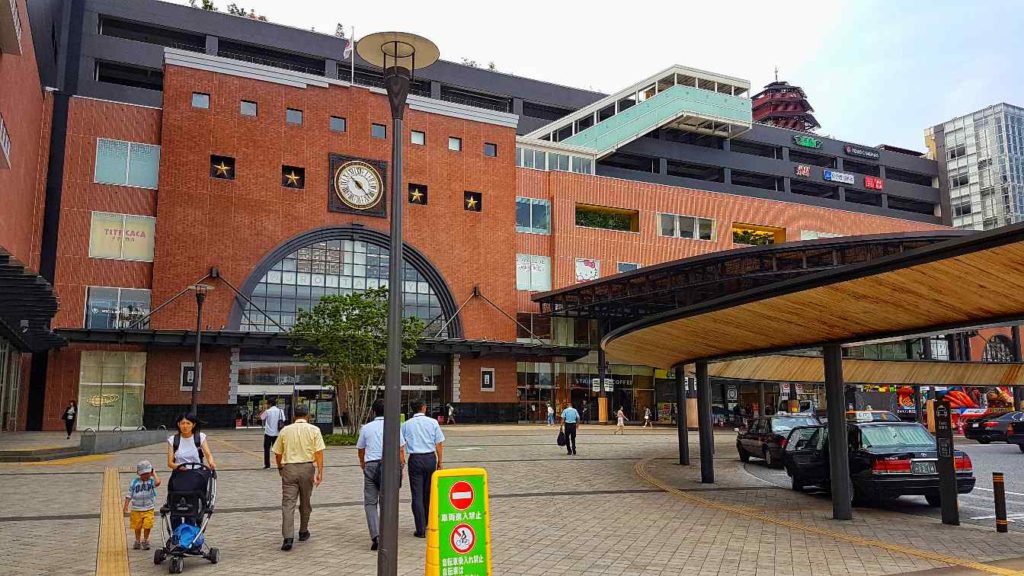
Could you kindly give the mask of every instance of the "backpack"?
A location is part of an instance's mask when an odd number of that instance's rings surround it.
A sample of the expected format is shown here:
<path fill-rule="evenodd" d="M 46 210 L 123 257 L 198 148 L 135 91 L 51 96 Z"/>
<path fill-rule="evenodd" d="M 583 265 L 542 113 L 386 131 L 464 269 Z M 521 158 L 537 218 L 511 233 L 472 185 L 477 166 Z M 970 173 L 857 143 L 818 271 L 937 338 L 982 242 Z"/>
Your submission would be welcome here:
<path fill-rule="evenodd" d="M 199 458 L 200 464 L 204 464 L 204 454 L 202 450 L 201 438 L 199 433 L 193 434 L 193 438 Z M 181 437 L 181 433 L 176 433 L 173 438 L 173 450 L 176 454 L 180 445 Z"/>

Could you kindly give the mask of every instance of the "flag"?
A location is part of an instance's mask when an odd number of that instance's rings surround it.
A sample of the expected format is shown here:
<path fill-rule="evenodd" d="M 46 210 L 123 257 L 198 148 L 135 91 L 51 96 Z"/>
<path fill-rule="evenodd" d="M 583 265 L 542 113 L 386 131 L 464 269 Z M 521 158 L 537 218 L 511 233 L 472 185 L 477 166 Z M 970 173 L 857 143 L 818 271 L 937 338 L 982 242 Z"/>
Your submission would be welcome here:
<path fill-rule="evenodd" d="M 348 59 L 352 57 L 353 50 L 354 46 L 354 41 L 351 39 L 345 39 L 346 44 L 343 53 L 343 58 Z"/>

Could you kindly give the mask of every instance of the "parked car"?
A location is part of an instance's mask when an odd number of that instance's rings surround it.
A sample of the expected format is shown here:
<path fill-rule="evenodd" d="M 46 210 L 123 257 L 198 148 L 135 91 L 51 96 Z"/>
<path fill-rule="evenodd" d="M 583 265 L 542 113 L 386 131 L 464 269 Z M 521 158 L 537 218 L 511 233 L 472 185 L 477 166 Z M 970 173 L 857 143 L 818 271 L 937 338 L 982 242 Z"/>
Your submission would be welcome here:
<path fill-rule="evenodd" d="M 781 467 L 782 461 L 782 454 L 790 431 L 799 426 L 815 425 L 820 423 L 814 415 L 794 413 L 779 413 L 774 415 L 755 418 L 748 429 L 739 431 L 737 438 L 737 450 L 741 461 L 746 462 L 752 457 L 764 459 L 766 465 L 770 467 Z"/>
<path fill-rule="evenodd" d="M 1011 423 L 1007 426 L 1006 437 L 1006 442 L 1009 444 L 1016 444 L 1021 452 L 1024 453 L 1024 420 Z"/>
<path fill-rule="evenodd" d="M 940 506 L 936 441 L 926 428 L 918 423 L 896 422 L 848 422 L 848 453 L 855 500 L 869 500 L 884 501 L 906 495 L 923 495 L 931 506 Z M 792 479 L 792 488 L 799 491 L 808 486 L 816 486 L 826 489 L 830 487 L 828 432 L 824 425 L 798 427 L 791 431 L 782 460 L 787 472 Z M 970 493 L 974 487 L 973 465 L 967 453 L 958 450 L 953 453 L 958 493 Z"/>
<path fill-rule="evenodd" d="M 1007 428 L 1014 423 L 1020 423 L 1020 427 L 1024 432 L 1024 412 L 1012 412 L 987 414 L 977 418 L 970 419 L 964 426 L 964 433 L 966 438 L 975 440 L 982 444 L 987 444 L 991 442 L 1007 442 Z"/>

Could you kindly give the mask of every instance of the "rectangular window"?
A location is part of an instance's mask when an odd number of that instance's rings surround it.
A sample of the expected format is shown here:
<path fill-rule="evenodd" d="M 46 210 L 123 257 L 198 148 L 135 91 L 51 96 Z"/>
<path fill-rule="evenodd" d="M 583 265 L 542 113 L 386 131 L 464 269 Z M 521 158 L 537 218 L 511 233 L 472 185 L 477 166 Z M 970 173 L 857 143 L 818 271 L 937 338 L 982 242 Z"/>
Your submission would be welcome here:
<path fill-rule="evenodd" d="M 639 211 L 586 204 L 575 204 L 575 222 L 576 226 L 628 232 L 639 232 Z"/>
<path fill-rule="evenodd" d="M 659 235 L 664 236 L 688 239 L 715 240 L 715 221 L 711 219 L 671 214 L 659 214 Z"/>
<path fill-rule="evenodd" d="M 160 150 L 160 146 L 115 140 L 97 138 L 94 174 L 95 183 L 156 189 L 158 185 Z"/>
<path fill-rule="evenodd" d="M 152 262 L 153 258 L 155 226 L 155 218 L 151 217 L 93 211 L 91 217 L 89 256 L 95 258 L 145 261 Z"/>
<path fill-rule="evenodd" d="M 255 102 L 242 100 L 240 103 L 240 114 L 244 116 L 256 117 L 258 114 L 258 104 Z"/>
<path fill-rule="evenodd" d="M 294 125 L 301 125 L 303 122 L 303 111 L 298 109 L 294 109 L 288 108 L 286 111 L 286 123 Z"/>
<path fill-rule="evenodd" d="M 550 202 L 546 200 L 521 197 L 516 198 L 516 231 L 519 232 L 539 234 L 550 234 L 551 229 L 550 220 Z"/>
<path fill-rule="evenodd" d="M 115 427 L 134 429 L 142 425 L 143 405 L 147 356 L 145 352 L 82 351 L 80 360 L 78 429 L 109 430 Z"/>
<path fill-rule="evenodd" d="M 342 117 L 330 116 L 330 130 L 334 132 L 338 132 L 342 133 L 347 131 L 347 119 Z"/>
<path fill-rule="evenodd" d="M 139 322 L 150 313 L 150 290 L 144 289 L 113 288 L 107 287 L 88 287 L 85 320 L 85 328 L 108 328 L 112 329 L 147 328 L 148 322 Z"/>
<path fill-rule="evenodd" d="M 964 169 L 963 171 L 950 175 L 950 187 L 955 188 L 968 185 L 970 182 L 970 178 L 968 172 Z"/>
<path fill-rule="evenodd" d="M 518 290 L 541 291 L 551 291 L 551 271 L 550 258 L 545 256 L 517 254 L 516 286 Z"/>
<path fill-rule="evenodd" d="M 462 142 L 461 138 L 455 137 L 449 137 L 448 142 L 448 146 L 449 150 L 454 151 L 461 151 L 462 147 Z"/>
<path fill-rule="evenodd" d="M 484 155 L 488 157 L 497 157 L 497 145 L 493 143 L 488 143 L 484 142 Z"/>
<path fill-rule="evenodd" d="M 371 125 L 371 137 L 378 139 L 386 139 L 387 135 L 387 130 L 386 126 L 382 124 L 377 124 L 375 123 Z"/>
<path fill-rule="evenodd" d="M 421 131 L 412 130 L 411 133 L 411 144 L 416 145 L 425 145 L 425 133 Z"/>
<path fill-rule="evenodd" d="M 202 109 L 209 109 L 210 105 L 210 98 L 209 94 L 197 92 L 192 92 L 192 107 Z"/>
<path fill-rule="evenodd" d="M 639 264 L 635 263 L 619 262 L 617 265 L 617 272 L 620 273 L 629 272 L 637 269 L 641 266 Z"/>

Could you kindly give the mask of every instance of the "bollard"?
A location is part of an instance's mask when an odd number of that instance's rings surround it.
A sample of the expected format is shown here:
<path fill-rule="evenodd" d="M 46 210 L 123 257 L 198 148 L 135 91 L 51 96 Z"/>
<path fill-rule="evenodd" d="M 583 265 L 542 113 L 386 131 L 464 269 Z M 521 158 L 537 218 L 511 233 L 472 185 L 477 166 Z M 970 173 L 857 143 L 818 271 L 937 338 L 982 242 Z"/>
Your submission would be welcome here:
<path fill-rule="evenodd" d="M 1000 472 L 993 472 L 993 486 L 995 510 L 997 532 L 1005 534 L 1008 530 L 1008 524 L 1006 512 L 1006 506 L 1004 482 L 1004 474 Z"/>

